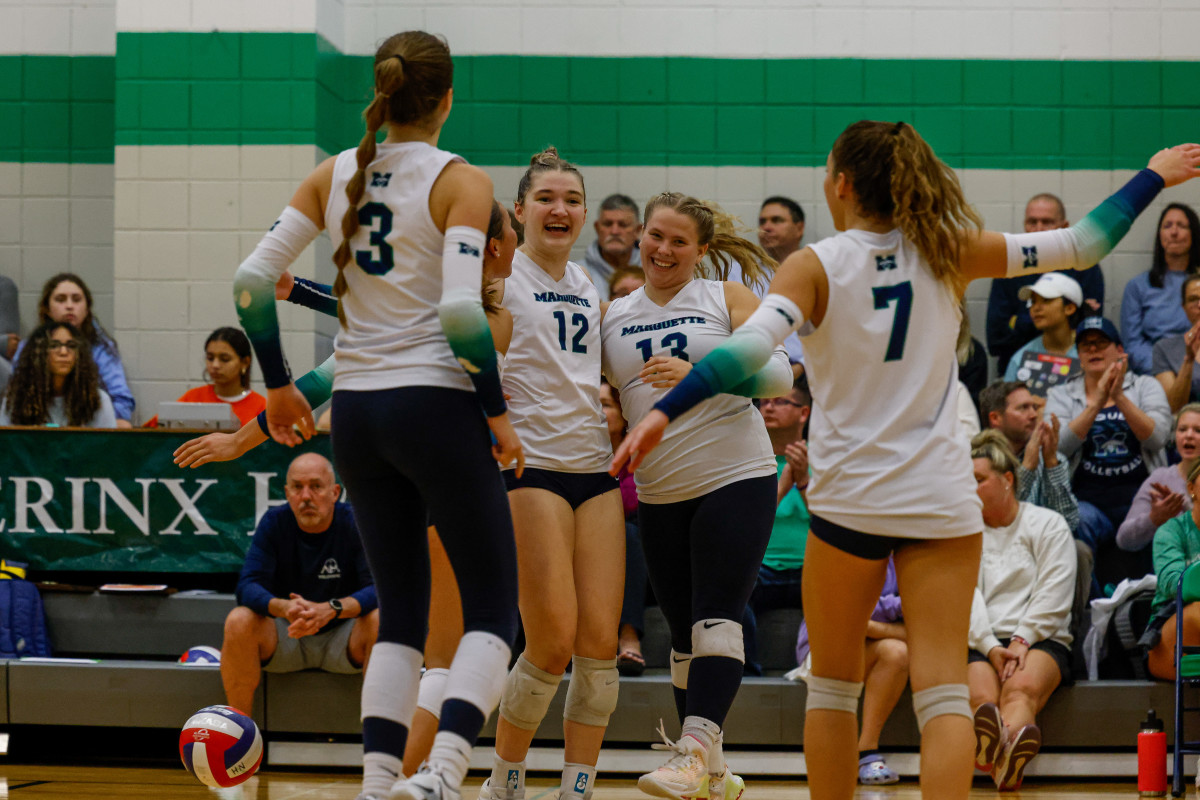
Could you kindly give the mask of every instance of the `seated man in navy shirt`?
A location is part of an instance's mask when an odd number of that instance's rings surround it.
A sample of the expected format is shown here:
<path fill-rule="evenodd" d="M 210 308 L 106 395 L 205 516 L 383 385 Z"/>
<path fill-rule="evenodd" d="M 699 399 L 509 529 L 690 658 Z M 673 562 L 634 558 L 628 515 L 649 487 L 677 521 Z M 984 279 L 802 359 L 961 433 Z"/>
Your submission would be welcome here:
<path fill-rule="evenodd" d="M 249 714 L 262 671 L 283 672 L 313 669 L 352 674 L 364 669 L 379 629 L 376 593 L 349 505 L 337 502 L 341 492 L 329 461 L 316 452 L 298 456 L 288 468 L 285 492 L 288 503 L 271 509 L 261 518 L 246 556 L 236 592 L 239 605 L 226 617 L 220 670 L 228 704 Z"/>

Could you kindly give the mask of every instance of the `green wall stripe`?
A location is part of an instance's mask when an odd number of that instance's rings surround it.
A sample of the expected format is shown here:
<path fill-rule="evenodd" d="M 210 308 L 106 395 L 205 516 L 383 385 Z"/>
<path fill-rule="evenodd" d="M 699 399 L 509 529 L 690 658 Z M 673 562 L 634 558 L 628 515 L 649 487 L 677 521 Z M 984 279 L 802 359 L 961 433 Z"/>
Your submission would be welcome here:
<path fill-rule="evenodd" d="M 912 121 L 948 162 L 957 167 L 1016 169 L 1105 169 L 1138 167 L 1159 146 L 1195 138 L 1195 108 L 1200 105 L 1200 62 L 642 58 L 468 56 L 456 58 L 456 106 L 441 143 L 482 165 L 524 165 L 531 153 L 552 142 L 569 157 L 586 165 L 819 166 L 838 131 L 861 117 Z M 316 33 L 132 33 L 118 33 L 116 57 L 0 56 L 0 160 L 111 162 L 113 145 L 315 144 L 330 152 L 354 146 L 362 135 L 361 111 L 371 97 L 371 57 L 344 55 Z"/>

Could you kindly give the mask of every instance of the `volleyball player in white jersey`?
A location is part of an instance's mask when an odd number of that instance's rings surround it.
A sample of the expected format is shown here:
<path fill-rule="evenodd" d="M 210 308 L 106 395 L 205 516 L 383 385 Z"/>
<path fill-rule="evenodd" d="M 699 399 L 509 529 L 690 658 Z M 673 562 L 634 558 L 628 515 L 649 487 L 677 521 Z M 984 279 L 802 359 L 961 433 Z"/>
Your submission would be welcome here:
<path fill-rule="evenodd" d="M 513 423 L 525 448 L 527 466 L 523 475 L 505 471 L 516 537 L 520 580 L 519 603 L 527 644 L 507 680 L 500 703 L 494 766 L 479 795 L 486 800 L 516 799 L 524 796 L 525 757 L 568 664 L 573 667 L 564 708 L 564 766 L 560 792 L 563 799 L 590 797 L 600 745 L 618 693 L 616 661 L 617 635 L 623 592 L 625 522 L 617 482 L 606 471 L 612 448 L 599 400 L 601 311 L 598 292 L 569 254 L 586 221 L 585 191 L 581 174 L 552 148 L 535 156 L 519 184 L 515 208 L 526 235 L 504 287 L 504 304 L 514 318 L 513 338 L 505 359 L 503 381 Z"/>
<path fill-rule="evenodd" d="M 241 266 L 233 284 L 239 316 L 258 353 L 268 388 L 267 421 L 271 436 L 287 445 L 313 430 L 311 408 L 291 381 L 279 342 L 274 285 L 302 249 L 326 226 L 334 243 L 341 328 L 337 338 L 333 401 L 333 449 L 338 470 L 355 503 L 356 519 L 380 597 L 380 633 L 363 689 L 364 797 L 397 800 L 457 800 L 472 744 L 499 697 L 516 627 L 516 574 L 510 515 L 494 461 L 521 464 L 520 443 L 508 420 L 491 337 L 480 301 L 481 265 L 493 189 L 486 174 L 435 146 L 452 104 L 452 61 L 444 41 L 419 31 L 387 38 L 375 55 L 375 97 L 364 113 L 367 130 L 358 148 L 326 160 L 308 177 L 253 254 Z M 430 592 L 426 513 L 435 520 L 461 589 L 464 630 L 447 679 L 438 731 L 426 766 L 412 779 L 401 778 L 401 757 L 416 706 Z M 386 127 L 385 142 L 376 145 L 376 132 Z"/>
<path fill-rule="evenodd" d="M 773 525 L 777 485 L 775 459 L 763 420 L 749 397 L 782 395 L 791 389 L 792 374 L 786 353 L 781 347 L 768 365 L 735 390 L 689 412 L 666 432 L 662 446 L 642 462 L 635 475 L 639 499 L 639 523 L 649 577 L 672 634 L 671 672 L 682 733 L 675 743 L 663 736 L 673 755 L 665 765 L 639 779 L 639 788 L 653 795 L 676 798 L 740 796 L 742 779 L 734 777 L 726 794 L 726 771 L 720 751 L 722 727 L 740 686 L 744 665 L 741 618 L 755 583 Z M 604 373 L 620 395 L 626 420 L 635 425 L 673 385 L 755 311 L 759 300 L 745 285 L 724 281 L 735 262 L 750 282 L 759 279 L 763 265 L 775 264 L 759 246 L 734 235 L 732 221 L 694 198 L 666 192 L 648 201 L 640 247 L 647 285 L 608 305 L 603 328 Z M 699 278 L 701 263 L 706 256 L 715 264 L 720 281 Z"/>
<path fill-rule="evenodd" d="M 1187 145 L 1158 153 L 1143 171 L 1079 223 L 1069 229 L 1016 235 L 982 232 L 980 218 L 964 201 L 956 176 L 908 124 L 861 121 L 850 126 L 837 138 L 828 160 L 824 189 L 836 228 L 845 232 L 790 255 L 777 273 L 768 296 L 750 320 L 690 372 L 624 440 L 614 460 L 614 470 L 628 460 L 634 468 L 658 443 L 666 426 L 697 403 L 743 381 L 766 361 L 775 345 L 808 320 L 815 329 L 804 343 L 815 403 L 809 453 L 815 476 L 806 494 L 813 517 L 805 564 L 804 602 L 813 654 L 804 739 L 810 790 L 816 800 L 851 798 L 855 794 L 857 702 L 862 689 L 865 630 L 892 552 L 905 605 L 914 707 L 922 736 L 921 786 L 923 798 L 966 798 L 970 786 L 974 749 L 964 653 L 981 545 L 982 520 L 967 453 L 955 435 L 956 345 L 960 299 L 969 280 L 1089 266 L 1105 255 L 1160 189 L 1198 175 L 1200 145 Z"/>

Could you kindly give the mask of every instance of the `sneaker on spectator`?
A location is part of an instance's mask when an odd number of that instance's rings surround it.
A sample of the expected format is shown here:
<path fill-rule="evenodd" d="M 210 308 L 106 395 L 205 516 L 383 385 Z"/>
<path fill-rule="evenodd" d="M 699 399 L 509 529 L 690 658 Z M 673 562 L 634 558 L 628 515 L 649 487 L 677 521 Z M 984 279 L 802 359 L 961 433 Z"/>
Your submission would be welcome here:
<path fill-rule="evenodd" d="M 858 780 L 862 785 L 883 785 L 897 783 L 901 777 L 891 769 L 887 764 L 884 756 L 878 752 L 859 759 Z"/>
<path fill-rule="evenodd" d="M 1013 791 L 1019 788 L 1022 782 L 1024 770 L 1040 749 L 1041 737 L 1039 728 L 1032 723 L 1019 729 L 1004 749 L 996 765 L 993 777 L 997 786 L 1000 791 Z"/>
<path fill-rule="evenodd" d="M 992 703 L 984 703 L 974 713 L 974 728 L 976 740 L 975 765 L 978 769 L 992 774 L 1005 743 L 1006 731 L 998 707 Z"/>

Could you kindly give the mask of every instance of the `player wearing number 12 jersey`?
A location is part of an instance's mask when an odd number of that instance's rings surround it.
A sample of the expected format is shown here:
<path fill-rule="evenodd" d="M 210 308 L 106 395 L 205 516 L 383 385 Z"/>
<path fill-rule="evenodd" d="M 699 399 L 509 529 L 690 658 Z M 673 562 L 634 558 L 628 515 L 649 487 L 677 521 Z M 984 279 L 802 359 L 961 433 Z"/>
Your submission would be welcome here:
<path fill-rule="evenodd" d="M 503 383 L 510 402 L 514 427 L 526 448 L 528 466 L 522 475 L 505 471 L 517 545 L 520 607 L 527 645 L 509 675 L 500 702 L 493 770 L 481 791 L 482 800 L 518 800 L 524 796 L 525 759 L 534 734 L 545 715 L 569 663 L 573 667 L 564 705 L 564 768 L 559 792 L 562 800 L 583 800 L 592 794 L 597 759 L 610 715 L 618 699 L 616 652 L 624 573 L 624 516 L 617 481 L 605 471 L 612 447 L 599 399 L 601 312 L 598 293 L 579 266 L 569 260 L 571 248 L 583 230 L 586 214 L 584 182 L 579 170 L 551 148 L 534 156 L 519 185 L 515 210 L 525 229 L 525 241 L 514 259 L 512 276 L 505 281 L 503 304 L 513 316 L 513 336 L 505 359 Z"/>

